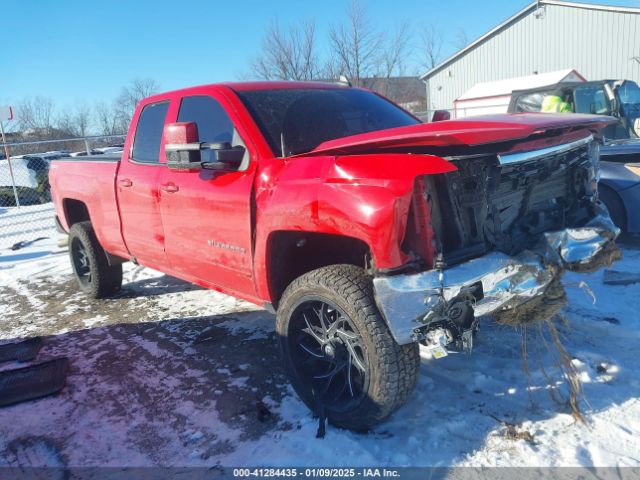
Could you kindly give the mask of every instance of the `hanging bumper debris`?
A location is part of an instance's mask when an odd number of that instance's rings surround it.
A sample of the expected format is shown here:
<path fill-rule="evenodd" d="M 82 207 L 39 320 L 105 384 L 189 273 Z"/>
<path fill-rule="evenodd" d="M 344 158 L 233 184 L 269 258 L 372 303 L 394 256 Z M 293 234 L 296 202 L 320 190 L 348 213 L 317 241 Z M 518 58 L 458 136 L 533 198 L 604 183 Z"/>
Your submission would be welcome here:
<path fill-rule="evenodd" d="M 597 215 L 584 227 L 545 233 L 536 247 L 513 256 L 495 251 L 450 268 L 429 270 L 422 273 L 377 277 L 373 280 L 377 303 L 396 341 L 400 344 L 421 341 L 442 346 L 456 343 L 468 351 L 471 347 L 471 332 L 477 327 L 477 317 L 509 309 L 515 309 L 531 300 L 543 296 L 550 285 L 561 276 L 564 269 L 579 271 L 590 271 L 610 263 L 617 258 L 618 252 L 614 242 L 620 231 L 612 222 L 606 210 L 599 208 Z"/>

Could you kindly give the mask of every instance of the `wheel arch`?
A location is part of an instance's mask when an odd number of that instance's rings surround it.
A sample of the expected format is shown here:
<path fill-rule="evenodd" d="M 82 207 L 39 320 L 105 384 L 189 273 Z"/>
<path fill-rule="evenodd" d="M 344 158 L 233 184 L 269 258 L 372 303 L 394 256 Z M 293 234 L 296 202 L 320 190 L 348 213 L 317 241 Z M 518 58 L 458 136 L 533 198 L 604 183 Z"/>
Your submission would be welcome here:
<path fill-rule="evenodd" d="M 80 200 L 69 198 L 62 199 L 63 212 L 64 218 L 62 219 L 64 227 L 65 225 L 68 232 L 74 224 L 85 221 L 90 221 L 90 215 L 86 203 Z"/>
<path fill-rule="evenodd" d="M 66 198 L 62 200 L 62 209 L 64 217 L 62 223 L 63 228 L 66 225 L 67 234 L 74 225 L 81 222 L 88 222 L 92 223 L 91 216 L 87 204 L 83 201 L 70 198 Z M 111 266 L 118 265 L 127 262 L 127 259 L 110 253 L 104 248 L 108 264 Z M 98 235 L 99 232 L 95 232 L 98 237 L 98 242 L 103 246 Z M 97 226 L 93 225 L 94 229 Z"/>
<path fill-rule="evenodd" d="M 272 305 L 276 308 L 281 297 L 288 285 L 297 278 L 313 270 L 335 264 L 346 264 L 353 265 L 367 269 L 371 267 L 371 250 L 369 245 L 364 241 L 354 237 L 316 232 L 279 230 L 270 233 L 267 242 L 267 249 L 266 270 L 268 286 Z"/>

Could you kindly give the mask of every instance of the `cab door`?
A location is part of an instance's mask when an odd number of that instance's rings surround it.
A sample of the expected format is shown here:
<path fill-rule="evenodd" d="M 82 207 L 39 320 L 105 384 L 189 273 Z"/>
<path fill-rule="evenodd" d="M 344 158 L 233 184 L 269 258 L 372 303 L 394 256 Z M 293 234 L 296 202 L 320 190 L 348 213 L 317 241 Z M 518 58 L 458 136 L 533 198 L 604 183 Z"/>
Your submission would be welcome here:
<path fill-rule="evenodd" d="M 133 119 L 136 129 L 132 147 L 126 144 L 125 151 L 131 152 L 121 163 L 116 180 L 116 187 L 124 240 L 130 254 L 143 264 L 160 270 L 167 266 L 167 258 L 165 253 L 164 236 L 160 208 L 158 187 L 162 171 L 165 167 L 163 154 L 161 148 L 163 129 L 170 101 L 161 101 L 145 105 L 137 118 Z"/>
<path fill-rule="evenodd" d="M 224 99 L 206 95 L 194 95 L 181 98 L 177 118 L 177 122 L 196 122 L 198 129 L 200 142 L 228 142 L 235 146 L 239 145 L 245 147 L 245 158 L 237 171 L 221 172 L 212 170 L 182 171 L 163 168 L 160 180 L 160 207 L 164 228 L 166 253 L 173 271 L 187 278 L 203 281 L 212 286 L 218 286 L 229 292 L 251 297 L 255 296 L 252 269 L 251 200 L 255 166 L 250 161 L 250 152 L 223 106 Z M 202 150 L 202 161 L 212 161 L 210 151 Z"/>

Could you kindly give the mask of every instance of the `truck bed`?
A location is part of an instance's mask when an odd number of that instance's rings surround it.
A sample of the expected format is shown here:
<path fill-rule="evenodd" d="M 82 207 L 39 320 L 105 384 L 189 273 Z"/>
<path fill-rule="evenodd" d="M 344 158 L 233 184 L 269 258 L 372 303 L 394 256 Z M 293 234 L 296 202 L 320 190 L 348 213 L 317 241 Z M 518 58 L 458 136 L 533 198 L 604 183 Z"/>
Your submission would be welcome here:
<path fill-rule="evenodd" d="M 80 157 L 68 157 L 52 160 L 49 175 L 53 200 L 57 211 L 65 211 L 67 218 L 78 202 L 84 202 L 88 209 L 96 235 L 105 249 L 113 254 L 127 256 L 127 251 L 122 237 L 115 186 L 115 181 L 120 162 L 120 156 L 109 155 L 105 154 Z M 60 224 L 66 231 L 70 230 L 66 219 L 60 218 Z M 74 211 L 72 215 L 83 215 L 82 211 Z M 62 197 L 56 192 L 64 192 Z"/>

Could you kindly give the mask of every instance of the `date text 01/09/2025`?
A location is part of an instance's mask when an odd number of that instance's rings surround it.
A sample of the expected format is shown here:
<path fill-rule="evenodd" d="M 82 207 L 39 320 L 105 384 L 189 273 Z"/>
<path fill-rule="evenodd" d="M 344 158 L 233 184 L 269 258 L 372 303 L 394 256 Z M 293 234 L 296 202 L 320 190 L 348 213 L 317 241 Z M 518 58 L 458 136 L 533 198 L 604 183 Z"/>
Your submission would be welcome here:
<path fill-rule="evenodd" d="M 378 477 L 399 477 L 401 473 L 397 470 L 384 468 L 361 468 L 357 469 L 353 468 L 306 468 L 302 469 L 298 468 L 237 468 L 233 470 L 233 476 L 238 478 L 247 477 L 265 478 L 284 477 L 321 478 L 348 478 L 361 477 L 365 478 Z"/>

